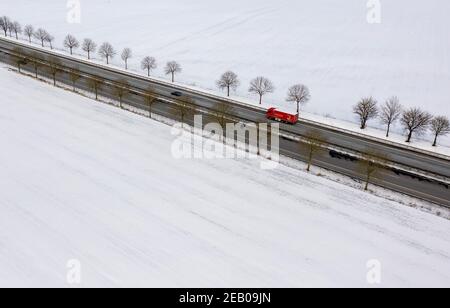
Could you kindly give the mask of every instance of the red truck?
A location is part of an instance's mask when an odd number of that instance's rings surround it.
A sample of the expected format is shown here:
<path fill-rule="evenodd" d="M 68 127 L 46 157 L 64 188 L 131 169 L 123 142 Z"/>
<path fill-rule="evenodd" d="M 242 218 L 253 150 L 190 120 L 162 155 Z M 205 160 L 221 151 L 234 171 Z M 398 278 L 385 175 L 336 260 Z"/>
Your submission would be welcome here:
<path fill-rule="evenodd" d="M 266 115 L 268 119 L 282 122 L 290 124 L 296 124 L 298 121 L 298 115 L 289 114 L 284 112 L 279 111 L 275 108 L 271 108 L 267 111 Z"/>

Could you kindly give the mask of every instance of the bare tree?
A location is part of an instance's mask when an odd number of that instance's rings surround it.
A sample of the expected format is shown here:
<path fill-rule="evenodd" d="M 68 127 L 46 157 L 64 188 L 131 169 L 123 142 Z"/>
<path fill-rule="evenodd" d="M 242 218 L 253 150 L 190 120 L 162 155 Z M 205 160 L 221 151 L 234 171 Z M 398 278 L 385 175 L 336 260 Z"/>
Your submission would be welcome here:
<path fill-rule="evenodd" d="M 68 48 L 70 51 L 71 56 L 73 53 L 73 49 L 75 49 L 79 47 L 79 41 L 73 35 L 69 34 L 68 34 L 65 39 L 64 42 L 64 47 Z"/>
<path fill-rule="evenodd" d="M 155 58 L 147 56 L 141 62 L 141 67 L 143 70 L 147 70 L 148 76 L 150 76 L 150 72 L 157 67 Z"/>
<path fill-rule="evenodd" d="M 254 93 L 259 95 L 259 104 L 262 104 L 262 98 L 265 94 L 274 92 L 275 88 L 272 82 L 268 79 L 264 77 L 257 77 L 251 81 L 249 91 L 250 93 Z"/>
<path fill-rule="evenodd" d="M 72 83 L 73 87 L 73 90 L 75 93 L 76 89 L 76 85 L 77 81 L 81 79 L 81 75 L 79 70 L 75 68 L 69 71 L 69 77 Z"/>
<path fill-rule="evenodd" d="M 130 90 L 130 86 L 128 82 L 124 79 L 120 79 L 114 87 L 114 94 L 119 100 L 120 108 L 124 107 L 123 106 L 123 99 L 129 94 Z"/>
<path fill-rule="evenodd" d="M 61 64 L 59 60 L 56 58 L 53 57 L 49 58 L 47 62 L 48 62 L 47 67 L 48 65 L 48 71 L 51 76 L 52 76 L 53 80 L 53 85 L 56 86 L 56 78 L 57 74 L 61 71 Z"/>
<path fill-rule="evenodd" d="M 26 25 L 24 28 L 24 33 L 28 38 L 30 44 L 32 42 L 31 39 L 34 34 L 34 27 L 31 25 Z"/>
<path fill-rule="evenodd" d="M 19 74 L 21 71 L 21 69 L 22 65 L 26 65 L 28 61 L 27 58 L 27 57 L 24 52 L 21 48 L 15 48 L 13 49 L 14 53 L 12 56 L 14 60 L 14 61 L 17 65 Z"/>
<path fill-rule="evenodd" d="M 47 31 L 41 28 L 40 28 L 38 29 L 37 29 L 33 36 L 41 42 L 41 46 L 44 47 L 44 43 L 46 40 L 48 35 L 49 35 Z"/>
<path fill-rule="evenodd" d="M 84 39 L 82 46 L 82 50 L 86 52 L 89 60 L 90 60 L 90 54 L 94 52 L 96 52 L 95 51 L 97 47 L 96 43 L 91 39 L 87 38 L 88 39 Z"/>
<path fill-rule="evenodd" d="M 157 100 L 158 97 L 154 89 L 150 85 L 145 91 L 143 97 L 144 95 L 144 100 L 145 102 L 148 107 L 149 114 L 149 118 L 152 118 L 152 108 L 155 102 L 156 104 Z"/>
<path fill-rule="evenodd" d="M 175 61 L 171 61 L 167 63 L 165 69 L 165 74 L 167 75 L 171 75 L 172 79 L 171 79 L 173 83 L 175 80 L 175 75 L 176 73 L 180 73 L 182 70 L 181 65 Z"/>
<path fill-rule="evenodd" d="M 7 33 L 10 27 L 11 22 L 9 18 L 6 16 L 4 16 L 0 18 L 0 29 L 3 30 L 5 37 L 7 36 Z"/>
<path fill-rule="evenodd" d="M 216 122 L 219 123 L 223 130 L 223 132 L 225 132 L 227 123 L 230 123 L 229 116 L 233 111 L 233 107 L 229 104 L 225 102 L 218 102 L 213 108 L 213 117 Z M 220 136 L 220 140 L 223 140 L 223 136 Z"/>
<path fill-rule="evenodd" d="M 360 172 L 364 175 L 365 179 L 365 183 L 364 190 L 367 191 L 370 183 L 373 177 L 381 170 L 388 160 L 387 156 L 369 149 L 358 161 L 358 168 Z"/>
<path fill-rule="evenodd" d="M 35 77 L 37 80 L 38 76 L 38 70 L 41 65 L 41 61 L 37 53 L 33 53 L 29 59 L 34 70 L 35 74 Z"/>
<path fill-rule="evenodd" d="M 51 49 L 52 51 L 53 49 L 53 42 L 55 38 L 51 34 L 47 34 L 47 36 L 45 40 L 48 42 Z"/>
<path fill-rule="evenodd" d="M 22 28 L 20 23 L 16 21 L 10 24 L 10 29 L 15 35 L 16 40 L 20 39 L 19 38 L 18 35 L 21 34 L 22 34 Z"/>
<path fill-rule="evenodd" d="M 394 97 L 389 98 L 383 106 L 382 106 L 380 114 L 380 118 L 382 123 L 387 125 L 386 137 L 389 137 L 390 129 L 392 124 L 397 121 L 400 117 L 402 112 L 402 107 L 400 103 L 398 98 L 394 96 Z"/>
<path fill-rule="evenodd" d="M 314 157 L 314 156 L 319 150 L 323 148 L 326 143 L 326 138 L 321 134 L 317 131 L 313 130 L 309 131 L 305 134 L 306 143 L 308 148 L 308 159 L 307 164 L 308 162 L 307 169 L 306 169 L 309 173 Z M 301 146 L 303 146 L 303 142 L 301 140 Z"/>
<path fill-rule="evenodd" d="M 109 64 L 109 59 L 113 58 L 116 54 L 115 50 L 114 49 L 110 43 L 106 42 L 102 44 L 99 49 L 99 54 L 102 58 L 106 58 L 107 64 Z"/>
<path fill-rule="evenodd" d="M 193 104 L 194 106 L 195 102 L 192 98 L 188 97 L 186 97 L 186 98 L 176 105 L 174 107 L 174 111 L 173 109 L 174 114 L 179 116 L 180 117 L 180 121 L 182 124 L 182 126 L 184 126 L 186 117 L 192 114 L 194 110 Z"/>
<path fill-rule="evenodd" d="M 301 84 L 297 84 L 289 88 L 286 101 L 291 102 L 295 102 L 297 105 L 297 114 L 299 114 L 300 103 L 301 104 L 305 104 L 309 101 L 311 97 L 310 92 L 307 86 Z"/>
<path fill-rule="evenodd" d="M 95 99 L 98 100 L 98 96 L 99 92 L 103 87 L 104 83 L 104 81 L 102 78 L 98 77 L 97 78 L 93 78 L 88 80 L 88 85 L 91 90 L 95 93 Z"/>
<path fill-rule="evenodd" d="M 423 111 L 419 108 L 411 108 L 408 110 L 404 111 L 400 121 L 404 127 L 408 134 L 406 142 L 410 143 L 414 132 L 419 135 L 426 131 L 432 119 L 432 115 L 425 111 Z"/>
<path fill-rule="evenodd" d="M 238 77 L 235 73 L 231 71 L 226 71 L 216 83 L 219 89 L 224 90 L 222 89 L 227 89 L 227 95 L 229 98 L 230 94 L 230 89 L 236 90 L 237 88 L 240 84 Z"/>
<path fill-rule="evenodd" d="M 449 134 L 450 132 L 450 123 L 448 118 L 444 116 L 439 116 L 432 119 L 431 124 L 431 130 L 433 133 L 435 137 L 434 139 L 433 146 L 437 146 L 437 140 L 439 136 L 443 136 Z"/>
<path fill-rule="evenodd" d="M 132 59 L 132 50 L 129 48 L 125 48 L 122 52 L 121 57 L 122 59 L 125 63 L 125 68 L 127 71 L 128 67 L 128 61 L 131 57 Z"/>
<path fill-rule="evenodd" d="M 360 120 L 360 127 L 361 129 L 365 129 L 367 125 L 368 120 L 377 116 L 378 114 L 377 101 L 371 97 L 367 98 L 364 98 L 359 101 L 357 105 L 353 107 L 353 112 L 359 116 Z"/>

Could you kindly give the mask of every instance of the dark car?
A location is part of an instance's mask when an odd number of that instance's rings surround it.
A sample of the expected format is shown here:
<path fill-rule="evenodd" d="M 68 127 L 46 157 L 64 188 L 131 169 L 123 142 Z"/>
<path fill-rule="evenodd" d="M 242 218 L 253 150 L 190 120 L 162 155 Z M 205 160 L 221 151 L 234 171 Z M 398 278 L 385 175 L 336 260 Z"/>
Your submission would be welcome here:
<path fill-rule="evenodd" d="M 176 92 L 172 92 L 171 95 L 178 97 L 180 97 L 184 94 L 178 91 L 174 91 Z"/>

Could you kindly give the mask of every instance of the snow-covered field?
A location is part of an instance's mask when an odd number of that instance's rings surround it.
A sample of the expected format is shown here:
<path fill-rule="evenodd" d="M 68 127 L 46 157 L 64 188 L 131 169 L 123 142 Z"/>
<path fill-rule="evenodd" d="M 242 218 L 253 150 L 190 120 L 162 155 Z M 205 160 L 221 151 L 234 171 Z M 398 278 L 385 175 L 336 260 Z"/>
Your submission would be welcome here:
<path fill-rule="evenodd" d="M 381 286 L 450 286 L 450 225 L 448 221 L 301 171 L 283 166 L 271 171 L 259 169 L 259 162 L 254 160 L 175 160 L 171 154 L 172 137 L 169 126 L 73 94 L 16 74 L 1 68 L 2 98 L 0 102 L 0 275 L 0 286 L 66 286 L 67 261 L 74 259 L 81 261 L 81 286 L 265 287 L 338 286 L 368 286 L 366 265 L 369 260 L 378 260 L 381 265 Z"/>
<path fill-rule="evenodd" d="M 150 55 L 158 58 L 159 66 L 155 75 L 164 77 L 162 67 L 166 61 L 175 59 L 183 65 L 184 72 L 178 77 L 179 81 L 209 89 L 215 89 L 215 79 L 226 70 L 232 69 L 240 75 L 242 84 L 235 95 L 246 97 L 249 80 L 258 75 L 265 75 L 271 78 L 277 86 L 277 92 L 267 97 L 266 105 L 279 105 L 294 111 L 294 106 L 284 102 L 287 88 L 294 83 L 302 82 L 311 88 L 312 100 L 304 109 L 310 113 L 350 121 L 356 121 L 350 107 L 362 97 L 372 95 L 381 102 L 393 95 L 397 95 L 406 107 L 420 106 L 436 114 L 450 115 L 448 88 L 450 81 L 450 59 L 449 21 L 447 13 L 450 9 L 450 2 L 445 0 L 409 0 L 381 1 L 381 24 L 367 23 L 367 0 L 349 0 L 338 2 L 334 0 L 272 0 L 268 1 L 248 0 L 229 0 L 225 3 L 215 0 L 129 0 L 99 0 L 81 1 L 81 23 L 67 23 L 67 17 L 71 13 L 66 0 L 18 0 L 13 3 L 5 1 L 0 2 L 0 12 L 20 21 L 44 27 L 56 36 L 56 45 L 62 46 L 62 40 L 68 32 L 81 38 L 90 37 L 98 42 L 109 41 L 119 50 L 131 46 L 135 52 L 131 64 L 132 69 L 139 70 L 139 62 L 143 56 Z M 450 146 L 450 137 L 442 138 L 442 144 Z M 118 55 L 113 63 L 122 65 Z M 379 122 L 373 121 L 371 125 L 379 127 Z M 401 127 L 395 127 L 396 132 L 401 132 Z"/>

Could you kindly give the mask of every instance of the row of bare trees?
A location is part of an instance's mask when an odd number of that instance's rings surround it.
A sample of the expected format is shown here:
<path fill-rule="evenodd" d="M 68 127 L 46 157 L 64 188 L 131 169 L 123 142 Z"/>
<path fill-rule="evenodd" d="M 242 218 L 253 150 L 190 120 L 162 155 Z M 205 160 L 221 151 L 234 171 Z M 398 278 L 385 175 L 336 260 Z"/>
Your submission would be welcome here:
<path fill-rule="evenodd" d="M 19 37 L 19 34 L 23 34 L 27 37 L 29 42 L 31 43 L 33 38 L 37 39 L 41 44 L 43 48 L 47 42 L 52 50 L 53 46 L 54 37 L 44 29 L 40 28 L 36 30 L 34 28 L 32 25 L 26 25 L 23 29 L 20 23 L 16 21 L 12 21 L 6 16 L 2 16 L 4 17 L 0 17 L 0 28 L 3 32 L 5 36 L 15 37 L 18 41 Z"/>
<path fill-rule="evenodd" d="M 20 70 L 21 65 L 30 64 L 34 67 L 35 77 L 38 78 L 38 69 L 42 67 L 42 73 L 46 72 L 47 76 L 51 76 L 53 85 L 57 85 L 57 76 L 61 74 L 67 74 L 72 84 L 72 88 L 75 93 L 77 86 L 81 79 L 86 78 L 86 84 L 89 90 L 95 95 L 95 99 L 99 101 L 99 93 L 109 86 L 113 95 L 119 103 L 119 107 L 122 108 L 126 99 L 131 94 L 131 85 L 124 79 L 120 79 L 109 85 L 102 77 L 84 77 L 77 68 L 64 68 L 61 62 L 55 57 L 50 57 L 46 59 L 42 59 L 36 54 L 26 54 L 22 49 L 16 49 L 14 55 L 15 60 Z M 315 157 L 318 152 L 322 150 L 327 150 L 327 139 L 317 131 L 310 131 L 305 135 L 304 140 L 300 142 L 300 146 L 306 149 L 307 172 L 310 171 Z M 365 177 L 365 185 L 364 189 L 367 190 L 370 182 L 373 177 L 384 165 L 379 161 L 382 155 L 364 154 L 363 158 L 359 159 L 359 169 Z M 192 98 L 185 96 L 170 110 L 175 115 L 184 126 L 188 116 L 192 116 L 195 112 L 196 108 L 195 102 Z M 232 113 L 232 106 L 222 101 L 215 106 L 212 115 L 217 123 L 224 127 L 229 120 L 228 116 Z M 148 111 L 148 116 L 152 118 L 152 107 L 158 101 L 158 96 L 154 89 L 150 86 L 140 94 L 142 96 Z"/>
<path fill-rule="evenodd" d="M 297 113 L 299 113 L 300 105 L 306 104 L 311 98 L 310 93 L 308 87 L 302 84 L 298 84 L 289 88 L 287 96 L 286 101 L 296 103 L 297 107 Z M 265 77 L 260 76 L 253 79 L 250 83 L 249 92 L 255 94 L 259 96 L 259 104 L 262 104 L 262 100 L 263 96 L 269 93 L 273 93 L 275 90 L 275 86 L 269 79 Z M 228 98 L 230 95 L 230 90 L 236 90 L 240 83 L 237 74 L 231 71 L 226 71 L 220 78 L 216 83 L 218 88 L 222 90 L 226 90 Z"/>
<path fill-rule="evenodd" d="M 65 38 L 63 43 L 64 47 L 68 49 L 72 56 L 74 51 L 80 47 L 87 55 L 89 61 L 93 53 L 97 52 L 102 59 L 105 59 L 107 64 L 118 54 L 110 42 L 105 42 L 99 46 L 97 51 L 97 43 L 88 37 L 81 42 L 73 35 L 69 33 Z M 261 104 L 264 96 L 275 91 L 275 87 L 271 80 L 263 76 L 259 76 L 251 80 L 248 92 L 259 96 L 259 104 Z M 309 89 L 301 84 L 292 86 L 288 91 L 287 101 L 297 103 L 297 114 L 301 105 L 307 103 L 310 99 Z M 34 38 L 40 41 L 42 48 L 47 42 L 53 50 L 54 37 L 48 33 L 45 29 L 40 28 L 35 31 L 32 25 L 27 25 L 24 29 L 23 33 L 27 36 L 29 43 Z M 237 75 L 231 71 L 226 71 L 217 82 L 217 87 L 222 90 L 226 90 L 229 97 L 231 90 L 236 90 L 240 83 Z M 0 27 L 4 32 L 6 37 L 9 30 L 11 37 L 14 32 L 16 35 L 16 39 L 19 39 L 18 34 L 22 33 L 21 25 L 17 22 L 11 22 L 9 18 L 5 16 L 0 19 Z M 177 61 L 168 61 L 164 68 L 164 73 L 170 76 L 173 83 L 175 80 L 175 75 L 182 72 L 182 67 Z M 153 70 L 157 68 L 157 63 L 154 57 L 147 56 L 142 59 L 140 65 L 142 70 L 146 70 L 148 77 Z M 124 63 L 127 70 L 129 61 L 133 56 L 133 51 L 129 48 L 124 48 L 120 55 Z"/>
<path fill-rule="evenodd" d="M 430 129 L 434 137 L 433 146 L 437 146 L 438 137 L 446 135 L 450 133 L 450 122 L 448 118 L 444 116 L 438 116 L 434 117 L 429 113 L 419 108 L 414 108 L 404 109 L 400 103 L 399 99 L 395 96 L 390 98 L 380 107 L 378 106 L 378 102 L 372 97 L 363 98 L 354 106 L 353 111 L 360 119 L 360 128 L 365 130 L 368 121 L 378 117 L 383 124 L 386 125 L 386 137 L 390 137 L 389 136 L 392 125 L 399 121 L 407 133 L 406 143 L 411 142 L 413 135 L 421 135 Z"/>

